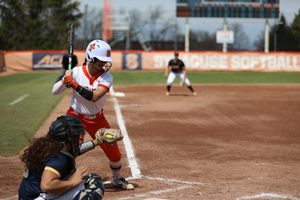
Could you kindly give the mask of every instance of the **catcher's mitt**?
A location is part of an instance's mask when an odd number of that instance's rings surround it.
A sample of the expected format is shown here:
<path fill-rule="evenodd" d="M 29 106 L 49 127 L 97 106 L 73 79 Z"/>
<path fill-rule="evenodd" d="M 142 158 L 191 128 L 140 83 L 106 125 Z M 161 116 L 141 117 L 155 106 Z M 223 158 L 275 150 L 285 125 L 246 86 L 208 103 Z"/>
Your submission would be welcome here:
<path fill-rule="evenodd" d="M 105 143 L 112 144 L 123 139 L 124 136 L 123 135 L 119 129 L 110 129 L 102 128 L 98 130 L 95 135 L 98 143 L 101 144 Z M 104 129 L 104 133 L 103 131 Z"/>

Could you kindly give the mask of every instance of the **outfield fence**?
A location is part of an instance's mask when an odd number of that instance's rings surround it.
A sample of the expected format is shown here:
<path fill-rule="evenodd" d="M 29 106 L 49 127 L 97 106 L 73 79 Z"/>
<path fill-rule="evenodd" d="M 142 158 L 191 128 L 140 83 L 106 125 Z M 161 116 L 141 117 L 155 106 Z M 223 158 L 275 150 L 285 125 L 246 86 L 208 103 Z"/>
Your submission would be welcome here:
<path fill-rule="evenodd" d="M 183 60 L 188 70 L 197 71 L 247 71 L 270 72 L 300 72 L 300 52 L 273 52 L 269 53 L 248 51 L 230 52 L 224 53 L 220 51 L 193 51 L 187 52 L 183 51 L 179 52 L 179 58 Z M 62 66 L 62 62 L 63 54 L 67 53 L 66 51 L 42 50 L 37 51 L 4 51 L 4 62 L 6 71 L 22 71 L 45 70 L 43 69 L 51 70 L 60 69 Z M 113 64 L 112 71 L 133 70 L 164 71 L 170 59 L 174 58 L 174 51 L 117 51 L 112 51 Z M 78 65 L 80 65 L 84 62 L 85 54 L 85 50 L 75 50 L 74 53 L 78 59 Z"/>

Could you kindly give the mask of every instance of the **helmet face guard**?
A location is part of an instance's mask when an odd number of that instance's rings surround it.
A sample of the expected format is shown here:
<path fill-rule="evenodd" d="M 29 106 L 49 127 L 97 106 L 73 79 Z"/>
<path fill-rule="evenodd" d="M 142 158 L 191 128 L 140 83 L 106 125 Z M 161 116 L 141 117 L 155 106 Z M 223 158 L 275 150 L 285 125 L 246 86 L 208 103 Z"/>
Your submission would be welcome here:
<path fill-rule="evenodd" d="M 104 66 L 100 66 L 97 62 L 97 59 L 94 59 L 93 63 L 92 61 L 91 63 L 96 70 L 101 71 L 107 72 L 112 66 L 112 63 L 111 62 L 107 62 Z M 102 70 L 97 69 L 95 66 L 96 63 L 101 69 Z"/>
<path fill-rule="evenodd" d="M 108 70 L 112 67 L 112 63 L 111 62 L 107 62 L 104 67 L 105 69 L 104 70 L 105 72 L 110 71 Z"/>
<path fill-rule="evenodd" d="M 63 115 L 65 116 L 58 117 L 56 121 L 52 122 L 52 123 L 49 128 L 49 132 L 48 133 L 52 139 L 56 140 L 62 143 L 70 142 L 72 148 L 69 152 L 73 157 L 77 157 L 82 143 L 83 137 L 85 133 L 84 127 L 81 121 L 77 118 L 73 116 L 67 115 Z"/>

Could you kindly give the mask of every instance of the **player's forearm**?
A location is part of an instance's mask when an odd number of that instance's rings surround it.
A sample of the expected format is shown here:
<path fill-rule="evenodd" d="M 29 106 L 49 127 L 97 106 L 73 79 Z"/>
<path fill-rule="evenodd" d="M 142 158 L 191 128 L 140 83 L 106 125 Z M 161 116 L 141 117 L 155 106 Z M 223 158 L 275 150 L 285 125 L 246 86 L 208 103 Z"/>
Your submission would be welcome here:
<path fill-rule="evenodd" d="M 93 102 L 95 102 L 102 98 L 108 91 L 104 88 L 103 87 L 99 87 L 93 92 L 93 96 L 91 100 Z"/>
<path fill-rule="evenodd" d="M 169 65 L 165 70 L 165 74 L 168 74 L 169 70 Z"/>
<path fill-rule="evenodd" d="M 46 184 L 41 183 L 41 190 L 45 193 L 59 193 L 67 191 L 71 189 L 76 186 L 77 186 L 75 182 L 71 180 L 64 181 L 58 180 L 60 179 L 56 179 L 51 181 Z"/>
<path fill-rule="evenodd" d="M 66 89 L 65 85 L 61 82 L 63 81 L 58 81 L 58 82 L 54 84 L 52 91 L 53 96 L 54 95 L 58 95 L 64 92 Z"/>
<path fill-rule="evenodd" d="M 79 155 L 81 155 L 95 148 L 95 146 L 99 144 L 97 141 L 98 140 L 90 140 L 90 141 L 83 143 L 80 148 Z"/>

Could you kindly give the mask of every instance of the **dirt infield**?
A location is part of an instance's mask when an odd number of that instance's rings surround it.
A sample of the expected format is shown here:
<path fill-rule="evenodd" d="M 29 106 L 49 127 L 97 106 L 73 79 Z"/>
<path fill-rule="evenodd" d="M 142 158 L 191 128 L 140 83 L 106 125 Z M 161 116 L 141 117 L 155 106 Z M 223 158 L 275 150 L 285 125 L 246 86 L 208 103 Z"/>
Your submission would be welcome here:
<path fill-rule="evenodd" d="M 150 199 L 154 198 L 165 199 L 182 199 L 186 200 L 195 199 L 222 199 L 226 200 L 237 199 L 279 199 L 300 200 L 300 192 L 299 188 L 300 172 L 300 85 L 295 84 L 271 85 L 193 85 L 199 96 L 193 97 L 187 88 L 173 85 L 170 96 L 165 96 L 165 85 L 145 86 L 114 86 L 114 91 L 125 93 L 125 97 L 113 97 L 108 95 L 104 111 L 106 117 L 112 127 L 118 127 L 119 116 L 115 110 L 119 107 L 135 157 L 127 158 L 128 146 L 123 142 L 119 143 L 123 158 L 122 175 L 135 185 L 135 191 L 124 191 L 113 187 L 109 182 L 112 177 L 107 158 L 99 147 L 77 158 L 78 166 L 86 164 L 91 172 L 99 174 L 105 182 L 106 191 L 104 199 Z M 23 166 L 18 156 L 8 158 L 0 157 L 0 199 L 17 199 L 17 190 L 22 178 Z M 46 133 L 51 122 L 58 116 L 64 114 L 69 106 L 70 92 L 63 99 L 36 134 L 37 137 Z M 136 168 L 132 168 L 132 160 L 137 162 Z M 90 139 L 87 135 L 86 140 Z"/>

